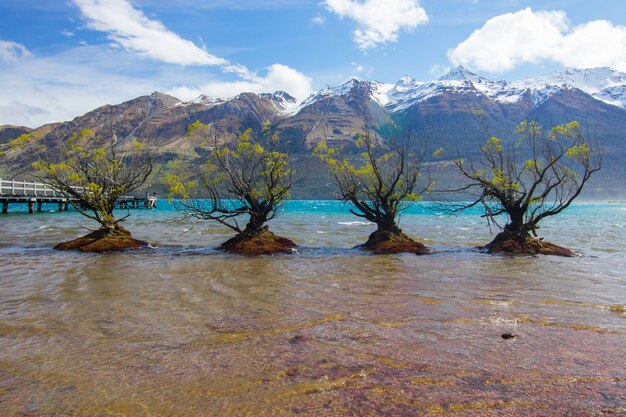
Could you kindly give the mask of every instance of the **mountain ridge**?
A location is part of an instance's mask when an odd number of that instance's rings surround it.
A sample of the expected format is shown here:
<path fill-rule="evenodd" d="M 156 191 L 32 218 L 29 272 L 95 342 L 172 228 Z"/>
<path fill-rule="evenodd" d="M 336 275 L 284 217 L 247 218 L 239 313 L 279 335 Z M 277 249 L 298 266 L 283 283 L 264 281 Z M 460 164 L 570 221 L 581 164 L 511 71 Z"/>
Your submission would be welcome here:
<path fill-rule="evenodd" d="M 528 78 L 517 81 L 494 81 L 472 72 L 459 65 L 437 80 L 419 81 L 409 76 L 404 76 L 394 84 L 387 84 L 376 81 L 363 81 L 353 78 L 337 86 L 327 86 L 313 93 L 299 104 L 299 109 L 311 104 L 318 98 L 326 98 L 332 95 L 344 95 L 358 83 L 372 86 L 372 97 L 381 105 L 389 108 L 392 112 L 401 111 L 417 101 L 423 101 L 445 89 L 464 89 L 473 88 L 496 101 L 510 103 L 519 100 L 525 92 L 530 92 L 535 105 L 539 105 L 550 95 L 557 91 L 564 89 L 576 88 L 605 103 L 626 109 L 626 74 L 607 67 L 587 69 L 586 70 L 568 69 L 537 77 Z"/>
<path fill-rule="evenodd" d="M 370 96 L 373 100 L 393 113 L 404 110 L 412 105 L 425 101 L 434 96 L 456 89 L 461 92 L 475 90 L 500 103 L 512 103 L 521 99 L 526 93 L 530 92 L 535 106 L 539 105 L 549 96 L 561 90 L 576 88 L 607 104 L 626 109 L 626 73 L 606 67 L 583 69 L 568 69 L 517 81 L 498 81 L 489 79 L 474 73 L 462 66 L 458 66 L 436 80 L 418 81 L 410 76 L 403 76 L 394 85 L 371 80 L 360 80 L 354 77 L 345 82 L 335 86 L 328 85 L 312 93 L 306 98 L 299 102 L 287 93 L 283 91 L 260 93 L 243 92 L 231 97 L 214 97 L 202 94 L 194 100 L 182 101 L 168 94 L 156 91 L 149 95 L 138 97 L 150 97 L 156 101 L 163 101 L 164 107 L 201 105 L 214 106 L 224 104 L 237 99 L 246 94 L 254 94 L 272 101 L 281 116 L 294 116 L 308 106 L 320 100 L 349 94 L 354 89 L 369 90 Z M 2 125 L 7 128 L 38 129 L 24 126 Z M 108 104 L 95 110 L 115 105 Z M 132 99 L 120 104 L 131 102 L 137 99 Z"/>
<path fill-rule="evenodd" d="M 320 141 L 327 141 L 355 152 L 354 142 L 357 134 L 366 128 L 382 142 L 394 135 L 412 135 L 417 148 L 426 143 L 435 149 L 440 147 L 457 149 L 465 155 L 477 157 L 485 134 L 485 123 L 492 134 L 506 138 L 512 135 L 516 125 L 523 120 L 538 120 L 548 127 L 578 119 L 593 134 L 600 138 L 605 149 L 607 178 L 619 189 L 619 178 L 626 178 L 626 93 L 626 74 L 610 69 L 568 70 L 515 82 L 493 81 L 458 66 L 439 79 L 425 82 L 406 76 L 392 84 L 351 79 L 336 86 L 326 86 L 299 102 L 285 92 L 263 93 L 241 93 L 228 99 L 204 96 L 185 102 L 163 93 L 157 92 L 114 105 L 105 105 L 67 122 L 48 125 L 33 129 L 12 126 L 0 131 L 0 152 L 12 134 L 34 132 L 41 134 L 49 145 L 67 140 L 75 131 L 89 128 L 102 135 L 114 133 L 118 141 L 124 143 L 134 139 L 146 140 L 159 149 L 163 165 L 179 157 L 202 159 L 203 155 L 185 136 L 188 126 L 196 121 L 212 125 L 221 144 L 233 142 L 246 129 L 261 130 L 264 123 L 271 122 L 284 147 L 312 172 L 323 169 L 309 161 L 312 148 Z M 8 157 L 0 161 L 0 172 L 27 173 L 31 156 L 26 152 L 9 152 Z M 479 123 L 475 109 L 481 109 L 485 120 Z"/>

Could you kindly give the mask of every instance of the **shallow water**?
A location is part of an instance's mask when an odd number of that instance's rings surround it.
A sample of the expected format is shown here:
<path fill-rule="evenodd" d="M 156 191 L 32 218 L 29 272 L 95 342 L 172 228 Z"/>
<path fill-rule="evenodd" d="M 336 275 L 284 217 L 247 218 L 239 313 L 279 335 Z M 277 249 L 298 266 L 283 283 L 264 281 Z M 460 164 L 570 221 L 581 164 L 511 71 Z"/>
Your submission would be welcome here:
<path fill-rule="evenodd" d="M 94 255 L 51 251 L 53 244 L 86 233 L 79 225 L 94 226 L 74 213 L 14 214 L 0 217 L 0 416 L 73 416 L 304 416 L 447 415 L 459 416 L 626 415 L 626 233 L 626 204 L 579 204 L 544 224 L 541 233 L 547 240 L 577 250 L 579 258 L 489 256 L 471 248 L 490 240 L 487 224 L 475 213 L 449 219 L 427 204 L 401 217 L 404 231 L 435 249 L 435 254 L 421 257 L 410 255 L 370 256 L 351 247 L 364 241 L 373 228 L 333 202 L 291 202 L 287 212 L 270 225 L 275 232 L 299 243 L 298 254 L 252 258 L 225 254 L 213 249 L 231 233 L 213 225 L 172 221 L 174 210 L 134 211 L 125 226 L 138 238 L 149 240 L 155 248 L 119 254 Z M 502 333 L 513 333 L 518 337 L 504 340 Z"/>

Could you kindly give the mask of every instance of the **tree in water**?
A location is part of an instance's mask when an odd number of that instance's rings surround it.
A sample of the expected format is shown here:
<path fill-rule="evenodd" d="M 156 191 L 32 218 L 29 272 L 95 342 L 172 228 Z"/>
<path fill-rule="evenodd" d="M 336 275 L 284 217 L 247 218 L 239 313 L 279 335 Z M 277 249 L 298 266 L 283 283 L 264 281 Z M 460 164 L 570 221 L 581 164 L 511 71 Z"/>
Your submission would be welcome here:
<path fill-rule="evenodd" d="M 426 255 L 430 251 L 421 243 L 415 241 L 402 232 L 398 225 L 397 215 L 421 199 L 421 195 L 430 188 L 431 182 L 421 174 L 423 155 L 409 151 L 408 141 L 400 142 L 394 139 L 386 146 L 377 144 L 367 130 L 357 138 L 356 145 L 362 152 L 357 160 L 353 162 L 342 153 L 342 149 L 329 147 L 325 142 L 320 142 L 314 152 L 326 165 L 339 192 L 337 197 L 353 206 L 349 211 L 356 216 L 376 224 L 377 228 L 362 247 L 373 252 L 382 254 L 408 252 Z"/>
<path fill-rule="evenodd" d="M 453 212 L 459 213 L 473 206 L 482 205 L 489 223 L 502 230 L 485 248 L 491 253 L 501 252 L 533 254 L 537 253 L 567 256 L 574 256 L 573 251 L 536 239 L 540 221 L 547 217 L 557 215 L 567 208 L 581 192 L 590 177 L 601 168 L 603 153 L 598 143 L 587 139 L 581 131 L 579 123 L 575 121 L 545 130 L 537 123 L 524 121 L 518 126 L 515 132 L 518 136 L 515 140 L 505 143 L 499 138 L 493 136 L 482 145 L 480 161 L 476 163 L 470 159 L 458 157 L 454 162 L 459 171 L 469 182 L 467 186 L 454 191 L 471 193 L 475 197 L 473 201 L 454 208 Z M 497 221 L 498 215 L 507 215 L 507 222 L 503 227 Z"/>
<path fill-rule="evenodd" d="M 240 135 L 236 144 L 232 147 L 219 143 L 217 136 L 211 127 L 196 121 L 188 127 L 187 136 L 198 143 L 203 150 L 209 152 L 209 157 L 196 174 L 199 180 L 193 180 L 188 174 L 172 175 L 167 178 L 171 197 L 178 198 L 178 209 L 187 216 L 202 220 L 214 221 L 235 231 L 236 235 L 222 244 L 221 248 L 233 252 L 251 255 L 269 254 L 283 252 L 292 252 L 297 245 L 288 239 L 277 236 L 270 232 L 266 223 L 276 217 L 289 195 L 294 173 L 288 154 L 279 151 L 279 137 L 271 131 L 270 123 L 263 124 L 262 141 L 256 138 L 252 129 L 248 129 Z M 239 223 L 242 217 L 247 218 L 246 222 Z"/>
<path fill-rule="evenodd" d="M 74 134 L 57 148 L 48 149 L 40 143 L 40 137 L 18 138 L 18 142 L 24 142 L 19 146 L 33 145 L 32 149 L 38 149 L 42 154 L 33 165 L 36 170 L 35 178 L 48 185 L 67 198 L 80 214 L 99 223 L 100 228 L 83 237 L 56 245 L 55 249 L 91 252 L 106 252 L 146 246 L 146 242 L 133 239 L 130 233 L 120 225 L 131 213 L 117 219 L 114 210 L 119 201 L 125 196 L 141 187 L 153 170 L 153 152 L 145 145 L 136 140 L 126 144 L 118 143 L 113 132 L 110 138 L 97 137 L 89 128 Z"/>

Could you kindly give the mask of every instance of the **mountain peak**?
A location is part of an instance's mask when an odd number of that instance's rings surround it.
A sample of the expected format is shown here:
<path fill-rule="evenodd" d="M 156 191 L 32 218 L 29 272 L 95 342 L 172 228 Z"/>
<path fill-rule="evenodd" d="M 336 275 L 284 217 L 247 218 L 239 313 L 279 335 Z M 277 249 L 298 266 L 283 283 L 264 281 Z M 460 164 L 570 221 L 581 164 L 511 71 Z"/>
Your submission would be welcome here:
<path fill-rule="evenodd" d="M 342 91 L 349 91 L 353 89 L 358 87 L 370 85 L 372 83 L 369 81 L 363 81 L 356 77 L 352 77 L 347 81 L 343 83 L 342 83 L 340 87 Z"/>
<path fill-rule="evenodd" d="M 181 102 L 180 101 L 180 100 L 172 96 L 156 91 L 149 95 L 150 99 L 163 104 L 164 106 L 169 107 L 173 106 Z"/>
<path fill-rule="evenodd" d="M 284 100 L 295 103 L 297 100 L 292 96 L 288 93 L 284 91 L 280 90 L 275 92 L 271 95 L 273 96 L 284 99 Z"/>
<path fill-rule="evenodd" d="M 470 71 L 463 66 L 460 65 L 453 69 L 447 74 L 441 77 L 440 80 L 452 80 L 461 81 L 468 80 L 470 81 L 481 78 L 480 76 Z"/>
<path fill-rule="evenodd" d="M 297 100 L 286 92 L 284 91 L 277 91 L 273 93 L 261 93 L 260 96 L 272 102 L 276 107 L 280 111 L 284 111 L 292 109 L 297 105 Z"/>
<path fill-rule="evenodd" d="M 353 77 L 347 81 L 337 86 L 328 85 L 323 89 L 316 92 L 311 95 L 314 96 L 320 96 L 324 97 L 335 96 L 339 96 L 347 94 L 356 89 L 362 86 L 370 85 L 370 82 L 365 81 L 361 81 L 358 79 Z"/>
<path fill-rule="evenodd" d="M 203 94 L 202 94 L 195 99 L 184 104 L 197 104 L 214 105 L 223 103 L 229 100 L 224 98 L 213 97 Z"/>
<path fill-rule="evenodd" d="M 407 87 L 412 86 L 416 84 L 416 80 L 412 77 L 408 75 L 403 75 L 398 81 L 395 85 L 397 87 Z"/>

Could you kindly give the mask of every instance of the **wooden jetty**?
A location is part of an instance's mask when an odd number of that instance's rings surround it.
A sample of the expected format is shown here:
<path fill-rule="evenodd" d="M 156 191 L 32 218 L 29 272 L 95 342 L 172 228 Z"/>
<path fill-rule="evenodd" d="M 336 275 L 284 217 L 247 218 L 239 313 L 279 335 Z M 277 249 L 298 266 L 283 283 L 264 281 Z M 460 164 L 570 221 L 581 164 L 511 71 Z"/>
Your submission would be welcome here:
<path fill-rule="evenodd" d="M 78 204 L 78 200 L 65 198 L 62 193 L 46 184 L 34 182 L 7 180 L 0 179 L 0 201 L 2 205 L 2 214 L 8 214 L 9 210 L 9 204 L 27 204 L 29 213 L 41 212 L 44 204 L 55 204 L 60 212 L 66 211 L 72 203 Z M 123 209 L 156 208 L 158 198 L 156 194 L 152 194 L 144 197 L 128 196 L 123 196 L 118 202 L 118 207 Z M 82 191 L 81 187 L 75 187 L 75 190 Z"/>

